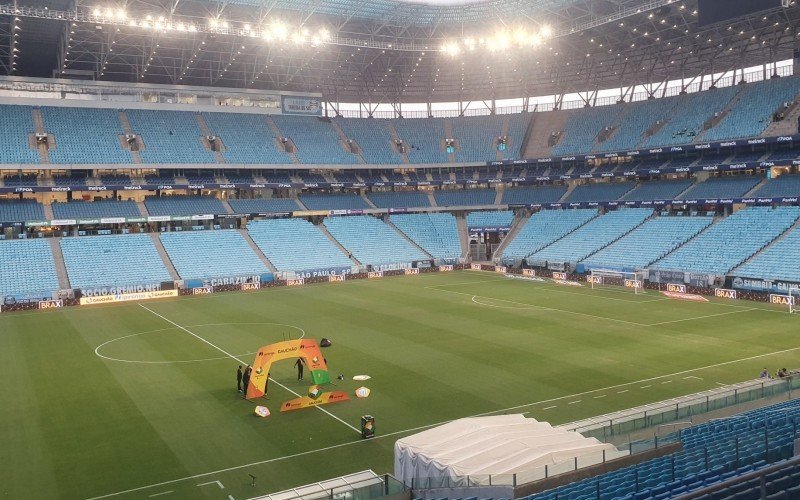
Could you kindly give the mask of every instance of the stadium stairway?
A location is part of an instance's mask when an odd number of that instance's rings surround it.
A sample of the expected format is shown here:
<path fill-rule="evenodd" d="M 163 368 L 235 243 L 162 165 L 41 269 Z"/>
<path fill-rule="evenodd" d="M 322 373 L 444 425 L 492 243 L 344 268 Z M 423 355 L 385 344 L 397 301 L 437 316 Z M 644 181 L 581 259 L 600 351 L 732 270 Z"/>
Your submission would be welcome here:
<path fill-rule="evenodd" d="M 765 177 L 764 179 L 763 179 L 755 186 L 744 195 L 745 198 L 755 196 L 755 192 L 756 193 L 770 180 Z"/>
<path fill-rule="evenodd" d="M 502 205 L 502 201 L 504 194 L 505 190 L 505 186 L 501 183 L 497 188 L 494 203 L 494 205 Z"/>
<path fill-rule="evenodd" d="M 302 202 L 299 198 L 300 197 L 296 197 L 294 198 L 293 198 L 295 202 L 301 210 L 308 210 L 308 209 Z"/>
<path fill-rule="evenodd" d="M 736 275 L 736 271 L 749 263 L 760 256 L 763 253 L 767 251 L 800 227 L 800 219 L 798 219 L 793 225 L 780 235 L 733 269 L 730 272 L 731 275 Z"/>
<path fill-rule="evenodd" d="M 562 133 L 565 127 L 566 122 L 571 113 L 567 111 L 547 111 L 549 112 L 536 113 L 529 128 L 528 134 L 525 140 L 525 146 L 522 157 L 525 158 L 540 158 L 550 156 L 551 148 L 547 143 L 552 132 Z"/>
<path fill-rule="evenodd" d="M 124 134 L 134 134 L 134 131 L 133 131 L 127 116 L 124 111 L 120 110 L 118 114 L 120 122 L 123 128 Z M 131 150 L 130 152 L 134 163 L 137 164 L 141 164 L 142 160 L 140 152 Z"/>
<path fill-rule="evenodd" d="M 469 234 L 465 214 L 460 214 L 456 216 L 456 221 L 462 253 L 462 258 L 466 261 L 469 257 Z"/>
<path fill-rule="evenodd" d="M 400 136 L 391 120 L 387 120 L 387 127 L 391 135 L 392 140 L 396 143 L 397 141 L 401 141 L 402 139 Z M 402 159 L 404 164 L 409 164 L 410 162 L 409 158 L 407 153 L 402 153 Z"/>
<path fill-rule="evenodd" d="M 341 128 L 339 124 L 336 120 L 330 120 L 331 125 L 338 136 L 343 149 L 347 150 L 348 139 L 350 140 Z M 367 164 L 363 157 L 362 153 L 354 153 L 355 156 L 359 164 Z M 356 143 L 360 149 L 360 145 L 356 142 Z"/>
<path fill-rule="evenodd" d="M 429 202 L 432 207 L 436 207 L 438 206 L 436 202 L 435 198 L 432 191 L 427 193 L 428 198 Z"/>
<path fill-rule="evenodd" d="M 140 201 L 135 203 L 139 212 L 141 216 L 146 217 L 150 215 L 148 211 L 144 202 Z"/>
<path fill-rule="evenodd" d="M 373 208 L 377 209 L 378 207 L 367 197 L 365 192 L 362 192 L 360 195 L 364 202 L 372 208 Z"/>
<path fill-rule="evenodd" d="M 52 204 L 48 203 L 47 204 L 43 203 L 42 205 L 44 216 L 46 220 L 54 220 L 55 218 L 52 207 Z"/>
<path fill-rule="evenodd" d="M 714 124 L 697 135 L 692 142 L 697 143 L 701 143 L 705 141 L 705 137 L 709 131 L 714 129 L 717 125 L 723 122 L 733 109 L 740 101 L 743 95 L 743 91 L 740 90 L 731 98 L 723 109 L 719 112 L 718 116 L 713 118 Z"/>
<path fill-rule="evenodd" d="M 45 134 L 46 132 L 41 111 L 40 109 L 32 109 L 32 115 L 35 126 L 36 132 L 38 134 Z M 49 155 L 48 149 L 43 146 L 36 146 L 35 150 L 36 149 L 39 155 L 40 163 L 45 164 L 50 164 L 51 162 Z"/>
<path fill-rule="evenodd" d="M 277 138 L 286 137 L 281 131 L 273 119 L 269 115 L 265 115 L 265 119 L 268 125 L 275 135 L 275 142 L 279 149 L 283 148 L 277 143 L 279 142 Z M 295 153 L 287 153 L 291 160 L 293 164 L 299 164 L 300 162 Z"/>
<path fill-rule="evenodd" d="M 70 284 L 60 243 L 61 241 L 61 237 L 54 237 L 49 239 L 55 267 L 56 275 L 58 280 L 59 288 L 63 290 L 67 290 L 72 288 Z"/>
<path fill-rule="evenodd" d="M 509 232 L 497 248 L 492 256 L 492 260 L 497 263 L 501 263 L 502 256 L 505 249 L 519 232 L 525 225 L 531 214 L 525 213 L 515 215 L 515 217 Z"/>
<path fill-rule="evenodd" d="M 569 198 L 569 197 L 577 186 L 578 184 L 574 182 L 570 182 L 569 184 L 568 182 L 568 188 L 566 192 L 559 198 L 558 203 L 562 203 L 566 201 L 565 200 Z"/>
<path fill-rule="evenodd" d="M 154 232 L 150 234 L 151 238 L 158 253 L 161 258 L 164 265 L 170 275 L 171 279 L 176 280 L 176 281 L 181 279 L 178 273 L 164 247 L 158 233 Z"/>
<path fill-rule="evenodd" d="M 501 136 L 504 137 L 508 137 L 510 129 L 510 114 L 504 114 L 502 123 Z M 503 152 L 497 149 L 496 154 L 496 160 L 500 161 L 503 160 Z M 512 150 L 517 146 L 513 144 L 510 144 Z"/>
<path fill-rule="evenodd" d="M 251 248 L 256 255 L 265 265 L 272 273 L 277 274 L 278 272 L 277 268 L 272 264 L 266 256 L 261 249 L 253 240 L 249 233 L 246 229 L 237 229 L 243 237 L 246 242 Z"/>
<path fill-rule="evenodd" d="M 228 202 L 227 200 L 221 199 L 220 202 L 227 214 L 231 214 L 235 213 L 235 212 Z"/>
<path fill-rule="evenodd" d="M 800 118 L 800 95 L 796 95 L 794 100 L 794 104 L 790 107 L 789 113 L 785 115 L 785 119 L 781 121 L 771 123 L 762 134 L 762 137 L 772 137 L 790 135 L 797 133 L 798 118 Z"/>
<path fill-rule="evenodd" d="M 216 135 L 211 130 L 206 122 L 204 117 L 200 113 L 196 113 L 195 117 L 199 127 L 205 137 Z M 221 151 L 212 151 L 213 154 L 217 163 L 227 163 Z M 222 142 L 224 143 L 224 138 L 222 138 Z"/>
<path fill-rule="evenodd" d="M 402 231 L 390 221 L 388 217 L 382 221 L 391 228 L 414 247 L 415 247 L 432 260 L 435 258 L 423 248 L 419 245 Z"/>
<path fill-rule="evenodd" d="M 346 248 L 329 232 L 324 224 L 320 222 L 315 226 L 320 229 L 330 241 L 352 261 L 354 265 L 361 267 L 362 266 L 361 262 L 357 260 L 347 248 Z"/>
<path fill-rule="evenodd" d="M 454 137 L 453 126 L 451 119 L 444 119 L 443 124 L 445 133 L 445 137 L 459 139 Z M 456 156 L 455 152 L 447 155 L 448 163 L 455 163 Z M 457 150 L 460 150 L 460 146 Z"/>

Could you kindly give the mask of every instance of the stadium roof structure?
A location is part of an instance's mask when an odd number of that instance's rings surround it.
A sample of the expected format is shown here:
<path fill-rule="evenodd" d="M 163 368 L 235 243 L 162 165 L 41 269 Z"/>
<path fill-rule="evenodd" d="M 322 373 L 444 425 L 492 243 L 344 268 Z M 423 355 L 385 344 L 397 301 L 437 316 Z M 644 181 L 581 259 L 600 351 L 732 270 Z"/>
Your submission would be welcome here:
<path fill-rule="evenodd" d="M 320 93 L 327 101 L 374 103 L 481 101 L 567 93 L 693 78 L 791 58 L 800 34 L 800 10 L 792 0 L 789 7 L 773 9 L 721 24 L 700 27 L 697 20 L 697 0 L 428 0 L 424 3 L 396 0 L 22 0 L 14 4 L 0 4 L 0 75 L 76 78 L 143 83 L 255 89 Z"/>

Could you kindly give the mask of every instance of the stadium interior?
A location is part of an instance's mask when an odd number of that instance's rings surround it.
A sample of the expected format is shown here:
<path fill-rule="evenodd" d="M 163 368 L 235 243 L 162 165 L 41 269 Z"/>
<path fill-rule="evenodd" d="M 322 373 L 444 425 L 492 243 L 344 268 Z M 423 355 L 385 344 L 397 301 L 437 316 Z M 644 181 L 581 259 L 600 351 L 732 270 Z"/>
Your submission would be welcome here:
<path fill-rule="evenodd" d="M 395 402 L 423 416 L 387 428 L 392 443 L 371 449 L 369 457 L 333 456 L 330 469 L 316 453 L 350 445 L 353 435 L 304 442 L 313 417 L 355 429 L 357 412 L 406 413 L 388 401 L 340 413 L 338 406 L 304 410 L 304 420 L 273 410 L 282 435 L 236 435 L 230 447 L 267 446 L 246 465 L 187 445 L 195 429 L 169 453 L 133 446 L 129 463 L 152 463 L 131 475 L 101 465 L 114 441 L 77 445 L 36 460 L 48 439 L 19 422 L 60 420 L 9 389 L 7 400 L 21 412 L 0 411 L 0 426 L 27 428 L 13 442 L 14 464 L 0 474 L 0 494 L 13 498 L 200 497 L 204 498 L 591 499 L 800 499 L 798 343 L 795 302 L 800 303 L 800 6 L 791 0 L 626 0 L 363 0 L 32 1 L 0 5 L 0 338 L 3 389 L 39 370 L 21 338 L 67 331 L 79 322 L 120 332 L 80 338 L 65 353 L 39 345 L 35 356 L 68 357 L 71 372 L 93 365 L 122 386 L 171 384 L 163 378 L 195 379 L 194 372 L 164 372 L 199 362 L 247 364 L 263 340 L 244 328 L 227 336 L 201 337 L 204 328 L 217 325 L 270 325 L 305 332 L 304 316 L 330 317 L 330 329 L 309 330 L 310 337 L 335 336 L 363 314 L 346 348 L 347 389 L 360 363 L 386 378 L 403 377 L 402 370 L 381 372 L 365 343 L 449 370 L 455 343 L 517 342 L 492 328 L 541 333 L 525 351 L 534 366 L 539 343 L 560 342 L 561 353 L 540 362 L 542 371 L 563 356 L 585 356 L 587 377 L 557 393 L 517 380 L 525 401 L 554 402 L 550 408 L 491 398 L 457 412 L 470 395 L 448 382 L 452 397 L 440 419 L 423 419 L 433 393 L 405 394 Z M 595 321 L 621 328 L 679 328 L 628 359 L 610 354 L 577 324 Z M 209 436 L 233 412 L 252 414 L 252 407 L 235 409 L 213 382 L 205 406 L 179 402 L 159 409 L 209 413 L 195 431 Z M 406 339 L 390 326 L 401 314 L 458 326 L 464 337 Z M 193 336 L 215 352 L 188 351 L 183 361 L 179 341 L 142 362 L 154 345 L 137 336 L 159 332 L 161 328 Z M 611 402 L 590 383 L 595 369 L 612 373 L 602 380 L 617 394 L 675 381 L 674 391 Z M 300 287 L 311 308 L 287 302 L 285 316 L 250 316 L 285 287 Z M 531 413 L 533 435 L 522 434 L 521 423 L 492 425 L 498 436 L 483 435 L 477 420 L 501 413 Z M 88 389 L 66 402 L 64 431 L 79 441 Z M 373 391 L 433 390 L 438 372 L 421 372 L 403 388 L 375 378 Z M 470 384 L 492 393 L 503 359 L 478 365 Z M 197 295 L 213 295 L 220 303 L 193 317 L 175 308 Z M 653 363 L 659 349 L 680 349 L 663 356 L 685 361 L 652 373 L 636 363 Z M 729 340 L 724 332 L 738 327 L 752 335 L 776 335 L 776 344 Z M 96 452 L 97 476 L 84 471 L 80 482 L 65 468 Z M 362 280 L 365 296 L 338 295 L 335 282 Z M 763 362 L 796 362 L 784 373 L 749 373 Z M 462 422 L 463 435 L 438 434 L 431 421 Z M 270 390 L 303 391 L 280 372 Z M 377 306 L 390 292 L 398 294 L 395 313 Z M 134 336 L 132 353 L 118 354 L 114 342 Z M 156 325 L 113 313 L 116 308 L 143 314 Z M 435 304 L 434 292 L 449 292 L 457 303 Z M 253 479 L 232 486 L 233 470 Z M 650 313 L 612 309 L 637 304 Z M 459 323 L 474 314 L 476 332 Z M 581 397 L 595 405 L 572 412 Z M 170 420 L 152 408 L 152 422 Z M 29 485 L 39 475 L 48 478 L 37 489 Z M 555 341 L 536 328 L 564 334 Z M 121 373 L 150 365 L 152 372 Z"/>

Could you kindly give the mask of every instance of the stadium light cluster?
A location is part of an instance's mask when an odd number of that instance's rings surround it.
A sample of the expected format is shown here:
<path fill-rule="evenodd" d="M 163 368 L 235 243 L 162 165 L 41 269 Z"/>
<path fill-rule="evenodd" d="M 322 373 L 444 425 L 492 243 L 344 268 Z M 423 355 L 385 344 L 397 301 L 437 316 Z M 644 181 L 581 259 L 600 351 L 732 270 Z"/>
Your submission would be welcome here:
<path fill-rule="evenodd" d="M 459 39 L 446 40 L 440 47 L 440 51 L 450 56 L 455 57 L 463 53 L 474 52 L 478 50 L 486 50 L 490 52 L 504 51 L 513 48 L 535 48 L 553 36 L 553 29 L 548 25 L 544 25 L 535 30 L 529 30 L 524 28 L 508 29 L 501 29 L 488 36 L 469 36 Z"/>
<path fill-rule="evenodd" d="M 123 9 L 105 8 L 97 7 L 92 10 L 93 21 L 111 24 L 124 25 L 134 28 L 164 32 L 186 32 L 193 33 L 198 32 L 230 35 L 261 39 L 273 42 L 289 42 L 299 45 L 309 45 L 315 47 L 330 42 L 332 36 L 330 31 L 324 27 L 313 29 L 300 26 L 294 26 L 277 19 L 259 26 L 255 26 L 246 22 L 234 22 L 218 18 L 210 18 L 205 23 L 181 18 L 147 15 L 140 17 L 133 17 Z"/>

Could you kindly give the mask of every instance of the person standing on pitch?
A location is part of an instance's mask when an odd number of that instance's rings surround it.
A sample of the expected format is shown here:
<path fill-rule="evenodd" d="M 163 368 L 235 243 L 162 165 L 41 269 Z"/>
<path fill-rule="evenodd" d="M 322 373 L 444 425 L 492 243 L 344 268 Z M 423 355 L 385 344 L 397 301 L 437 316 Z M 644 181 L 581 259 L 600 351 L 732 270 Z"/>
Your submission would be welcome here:
<path fill-rule="evenodd" d="M 243 392 L 242 389 L 242 384 L 243 376 L 242 367 L 243 366 L 239 365 L 237 371 L 237 388 L 239 393 Z"/>
<path fill-rule="evenodd" d="M 304 365 L 304 361 L 302 358 L 298 358 L 298 359 L 295 364 L 296 367 L 297 365 L 298 375 L 298 381 L 302 381 L 303 379 Z"/>
<path fill-rule="evenodd" d="M 247 365 L 243 375 L 243 379 L 244 393 L 243 397 L 246 398 L 246 392 L 249 385 L 250 377 L 251 373 L 251 369 L 249 365 Z"/>

